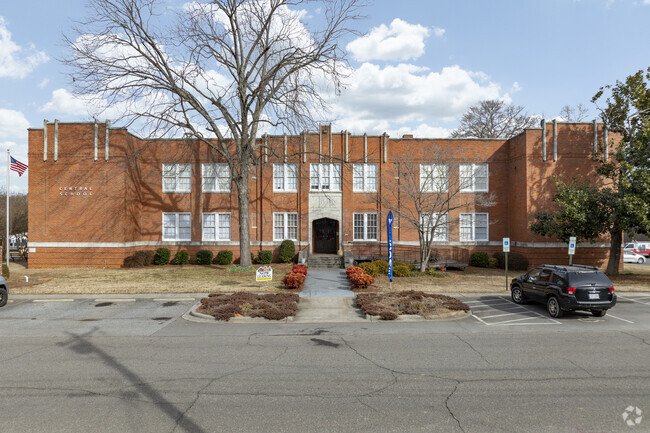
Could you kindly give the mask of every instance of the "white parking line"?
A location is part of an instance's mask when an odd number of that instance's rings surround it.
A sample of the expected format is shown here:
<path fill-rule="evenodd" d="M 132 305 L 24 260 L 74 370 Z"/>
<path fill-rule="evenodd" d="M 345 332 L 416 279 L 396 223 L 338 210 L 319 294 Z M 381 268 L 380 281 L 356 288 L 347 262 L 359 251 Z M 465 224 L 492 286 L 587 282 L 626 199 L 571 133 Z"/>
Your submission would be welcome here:
<path fill-rule="evenodd" d="M 613 318 L 632 324 L 636 323 L 635 322 L 615 316 L 611 314 L 606 315 Z"/>
<path fill-rule="evenodd" d="M 628 298 L 629 297 L 624 297 L 619 295 L 620 298 L 645 305 L 650 305 L 650 302 L 643 302 L 636 299 Z M 641 297 L 641 299 L 645 299 L 645 297 Z M 649 298 L 650 300 L 650 297 Z"/>
<path fill-rule="evenodd" d="M 134 298 L 107 298 L 105 299 L 99 298 L 94 300 L 94 302 L 102 303 L 105 302 L 111 302 L 115 303 L 122 302 L 134 302 L 137 300 Z"/>
<path fill-rule="evenodd" d="M 498 325 L 510 326 L 521 325 L 542 325 L 561 324 L 561 322 L 536 312 L 505 298 L 495 298 L 487 300 L 469 301 L 477 305 L 471 306 L 472 314 L 476 319 L 487 326 Z M 507 318 L 507 316 L 521 316 L 518 318 L 511 318 L 510 320 L 488 321 L 488 319 L 503 318 Z M 534 320 L 534 324 L 529 322 Z M 480 314 L 489 314 L 483 316 Z"/>
<path fill-rule="evenodd" d="M 518 314 L 520 313 L 503 313 L 505 314 L 500 314 L 488 316 L 482 317 L 485 319 L 487 319 L 492 318 L 505 316 Z"/>
<path fill-rule="evenodd" d="M 31 302 L 36 303 L 49 303 L 68 302 L 74 302 L 74 299 L 35 299 Z"/>
<path fill-rule="evenodd" d="M 195 301 L 195 298 L 189 297 L 185 297 L 187 298 L 155 298 L 154 297 L 153 302 L 191 302 Z"/>

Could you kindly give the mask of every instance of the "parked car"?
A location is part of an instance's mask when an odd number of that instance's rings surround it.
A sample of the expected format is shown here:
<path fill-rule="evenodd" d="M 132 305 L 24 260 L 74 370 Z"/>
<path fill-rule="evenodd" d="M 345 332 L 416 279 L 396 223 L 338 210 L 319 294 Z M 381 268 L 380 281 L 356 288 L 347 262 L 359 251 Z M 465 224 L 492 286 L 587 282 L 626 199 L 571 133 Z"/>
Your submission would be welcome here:
<path fill-rule="evenodd" d="M 4 306 L 7 302 L 9 289 L 9 285 L 6 279 L 5 278 L 0 276 L 0 307 Z"/>
<path fill-rule="evenodd" d="M 636 263 L 640 264 L 645 263 L 646 259 L 643 255 L 637 254 L 631 251 L 624 251 L 623 257 L 623 261 L 627 263 Z"/>
<path fill-rule="evenodd" d="M 650 242 L 632 242 L 624 245 L 624 251 L 632 252 L 643 256 L 649 259 L 650 255 Z"/>
<path fill-rule="evenodd" d="M 565 311 L 581 310 L 590 311 L 595 317 L 601 317 L 605 315 L 607 310 L 615 305 L 617 299 L 612 283 L 606 275 L 597 268 L 583 265 L 560 266 L 554 265 L 541 265 L 512 280 L 511 285 L 511 292 L 512 300 L 519 305 L 529 301 L 538 302 L 546 305 L 549 315 L 554 318 L 560 318 Z"/>

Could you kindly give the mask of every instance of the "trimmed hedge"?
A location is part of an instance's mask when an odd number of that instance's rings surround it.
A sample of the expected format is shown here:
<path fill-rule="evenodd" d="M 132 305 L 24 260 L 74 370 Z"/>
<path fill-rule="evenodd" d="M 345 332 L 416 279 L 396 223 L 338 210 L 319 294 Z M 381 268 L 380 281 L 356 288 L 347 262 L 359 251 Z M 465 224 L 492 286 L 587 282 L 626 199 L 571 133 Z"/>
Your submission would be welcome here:
<path fill-rule="evenodd" d="M 379 273 L 379 268 L 375 262 L 361 262 L 358 267 L 362 269 L 371 276 L 374 277 L 378 275 Z"/>
<path fill-rule="evenodd" d="M 295 255 L 295 245 L 293 241 L 289 239 L 282 241 L 282 242 L 279 248 L 279 253 L 278 257 L 279 261 L 284 263 L 288 263 L 292 262 Z"/>
<path fill-rule="evenodd" d="M 509 269 L 514 270 L 520 270 L 524 271 L 529 269 L 529 262 L 527 258 L 521 254 L 514 252 L 510 252 L 508 255 L 508 265 Z M 497 252 L 492 256 L 497 259 L 497 267 L 501 268 L 505 268 L 505 252 Z"/>
<path fill-rule="evenodd" d="M 304 283 L 307 275 L 300 272 L 295 272 L 291 271 L 283 279 L 283 283 L 286 289 L 300 289 Z"/>
<path fill-rule="evenodd" d="M 487 252 L 474 252 L 473 254 L 472 252 L 470 259 L 470 263 L 472 266 L 481 267 L 487 267 L 489 263 L 489 256 Z"/>
<path fill-rule="evenodd" d="M 196 264 L 199 265 L 209 265 L 212 263 L 213 259 L 214 256 L 212 251 L 208 250 L 200 250 L 196 253 L 195 260 Z"/>
<path fill-rule="evenodd" d="M 353 287 L 363 289 L 369 286 L 374 283 L 374 278 L 362 269 L 355 266 L 351 266 L 346 269 L 346 273 Z"/>
<path fill-rule="evenodd" d="M 217 253 L 216 260 L 217 264 L 222 265 L 227 265 L 231 263 L 233 259 L 233 252 L 229 250 L 222 250 Z"/>
<path fill-rule="evenodd" d="M 154 258 L 154 264 L 159 265 L 164 265 L 169 264 L 171 256 L 171 253 L 169 249 L 162 247 L 156 250 Z"/>
<path fill-rule="evenodd" d="M 273 257 L 273 252 L 271 251 L 265 250 L 261 250 L 258 252 L 257 259 L 257 263 L 262 264 L 268 264 L 272 263 Z"/>
<path fill-rule="evenodd" d="M 411 270 L 408 264 L 402 263 L 396 264 L 398 265 L 393 266 L 393 276 L 396 277 L 407 277 L 411 276 Z"/>
<path fill-rule="evenodd" d="M 379 274 L 382 274 L 387 275 L 389 271 L 389 265 L 388 261 L 384 260 L 376 260 L 371 263 L 374 263 L 377 268 Z"/>
<path fill-rule="evenodd" d="M 184 265 L 189 263 L 189 253 L 185 250 L 181 250 L 176 253 L 174 259 L 174 264 L 180 265 Z"/>

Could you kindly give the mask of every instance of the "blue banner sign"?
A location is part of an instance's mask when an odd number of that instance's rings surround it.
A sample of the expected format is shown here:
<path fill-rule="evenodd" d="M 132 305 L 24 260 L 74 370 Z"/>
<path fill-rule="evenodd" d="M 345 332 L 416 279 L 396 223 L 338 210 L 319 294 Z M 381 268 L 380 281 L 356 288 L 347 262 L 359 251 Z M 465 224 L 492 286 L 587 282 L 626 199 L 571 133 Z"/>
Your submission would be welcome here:
<path fill-rule="evenodd" d="M 388 277 L 389 275 L 389 280 L 392 284 L 393 278 L 393 238 L 392 234 L 393 220 L 393 214 L 390 210 L 387 219 L 387 227 L 388 249 L 388 258 L 389 270 Z"/>

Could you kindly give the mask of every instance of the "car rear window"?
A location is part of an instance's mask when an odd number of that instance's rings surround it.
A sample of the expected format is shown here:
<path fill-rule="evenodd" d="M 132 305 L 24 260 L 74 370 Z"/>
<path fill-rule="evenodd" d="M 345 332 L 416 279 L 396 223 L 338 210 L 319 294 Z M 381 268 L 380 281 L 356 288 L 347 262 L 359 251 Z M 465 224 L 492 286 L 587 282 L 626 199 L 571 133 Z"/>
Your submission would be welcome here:
<path fill-rule="evenodd" d="M 573 273 L 568 273 L 568 282 L 570 286 L 575 286 L 589 284 L 593 283 L 597 285 L 611 287 L 612 283 L 606 275 L 601 272 L 577 272 Z"/>

